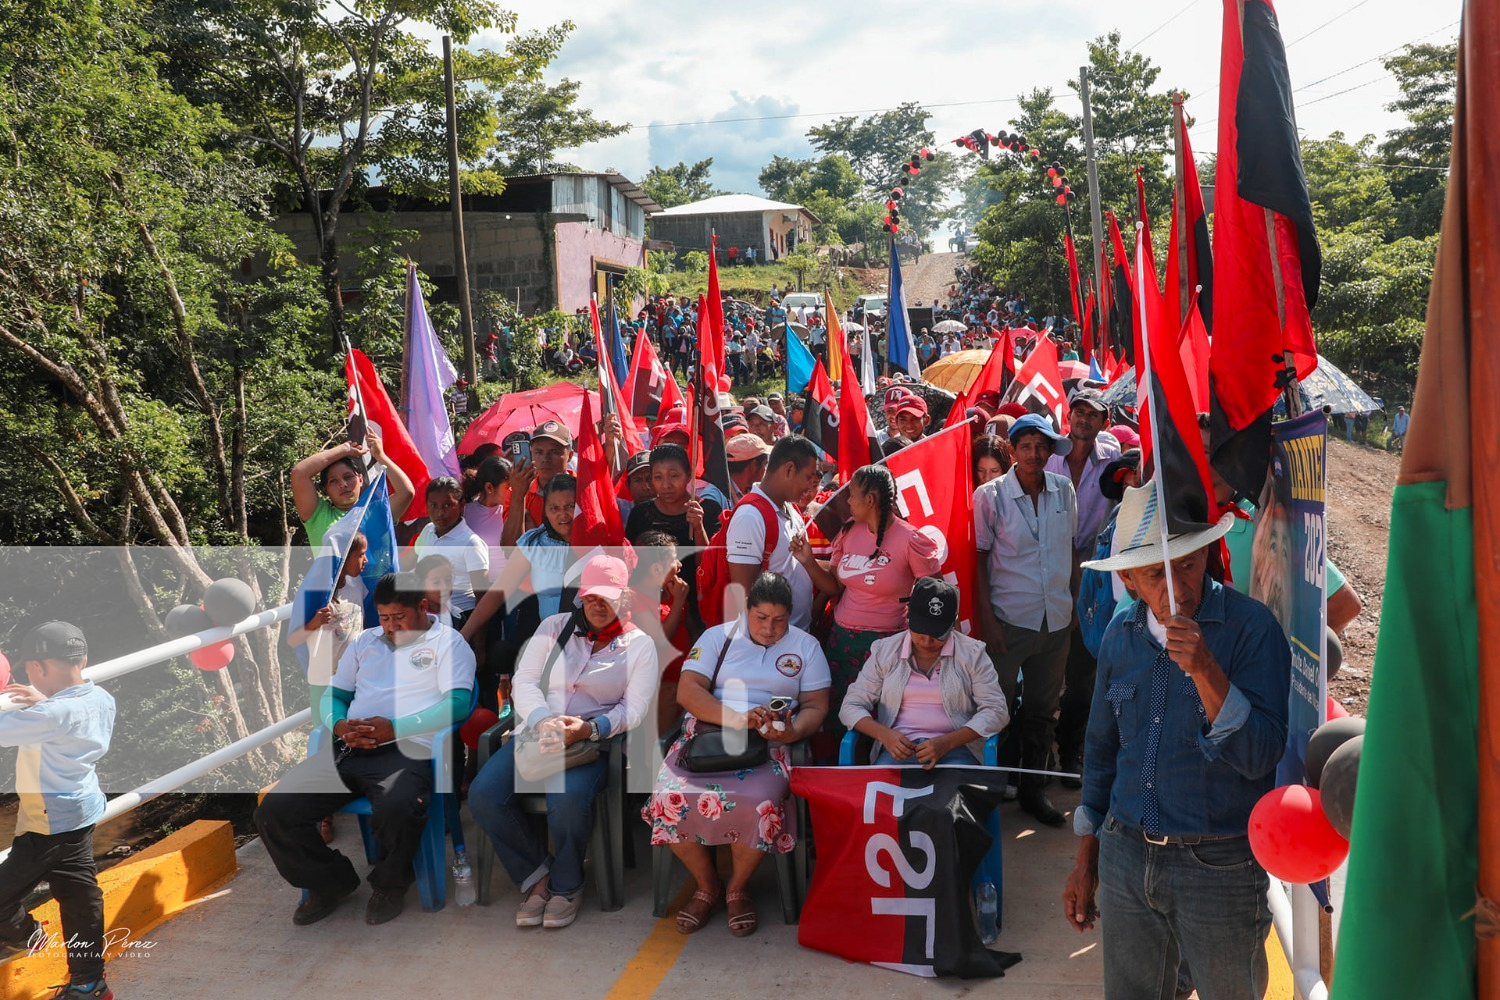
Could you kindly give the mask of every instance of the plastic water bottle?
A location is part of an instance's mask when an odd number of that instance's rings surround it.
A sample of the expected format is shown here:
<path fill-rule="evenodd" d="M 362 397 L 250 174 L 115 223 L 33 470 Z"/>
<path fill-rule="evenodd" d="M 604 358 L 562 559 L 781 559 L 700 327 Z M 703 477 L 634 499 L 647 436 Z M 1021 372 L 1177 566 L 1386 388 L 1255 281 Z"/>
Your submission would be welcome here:
<path fill-rule="evenodd" d="M 975 892 L 979 932 L 982 943 L 987 946 L 993 944 L 998 938 L 998 894 L 994 883 L 987 878 L 980 883 Z"/>
<path fill-rule="evenodd" d="M 452 870 L 454 881 L 454 891 L 456 904 L 461 907 L 472 906 L 476 901 L 476 889 L 471 868 L 467 858 L 465 849 L 460 847 L 455 852 Z"/>

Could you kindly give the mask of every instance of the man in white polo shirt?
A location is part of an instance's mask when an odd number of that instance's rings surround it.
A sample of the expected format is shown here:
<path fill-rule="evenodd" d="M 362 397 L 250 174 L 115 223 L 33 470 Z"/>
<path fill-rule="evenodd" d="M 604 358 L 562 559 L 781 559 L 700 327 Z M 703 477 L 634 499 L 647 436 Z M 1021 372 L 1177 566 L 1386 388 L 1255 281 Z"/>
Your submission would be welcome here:
<path fill-rule="evenodd" d="M 791 548 L 793 538 L 805 537 L 806 528 L 798 507 L 803 496 L 816 490 L 819 480 L 817 447 L 800 435 L 791 435 L 776 442 L 768 457 L 765 475 L 735 507 L 725 536 L 733 615 L 743 610 L 745 596 L 761 572 L 781 573 L 791 585 L 794 594 L 790 624 L 806 630 L 811 624 L 813 583 L 805 568 L 794 558 Z M 775 511 L 778 528 L 774 542 L 767 552 L 767 505 Z"/>
<path fill-rule="evenodd" d="M 317 821 L 361 796 L 371 800 L 373 829 L 382 853 L 368 875 L 373 890 L 364 916 L 368 924 L 380 924 L 400 915 L 433 793 L 432 736 L 466 717 L 471 708 L 475 669 L 474 655 L 459 633 L 430 614 L 422 587 L 412 574 L 387 574 L 377 583 L 373 596 L 381 625 L 363 631 L 345 650 L 329 688 L 313 687 L 313 709 L 335 739 L 289 771 L 264 798 L 254 817 L 267 851 L 284 880 L 308 892 L 292 918 L 299 927 L 323 919 L 360 886 L 360 880 L 349 858 L 322 842 Z"/>

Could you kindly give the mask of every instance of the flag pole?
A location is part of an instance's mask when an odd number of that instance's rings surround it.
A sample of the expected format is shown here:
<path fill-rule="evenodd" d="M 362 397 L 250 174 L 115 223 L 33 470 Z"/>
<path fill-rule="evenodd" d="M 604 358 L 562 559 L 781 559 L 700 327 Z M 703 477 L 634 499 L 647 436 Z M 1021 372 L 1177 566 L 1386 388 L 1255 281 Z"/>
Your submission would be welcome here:
<path fill-rule="evenodd" d="M 1171 95 L 1174 114 L 1174 199 L 1176 223 L 1176 237 L 1178 245 L 1178 286 L 1180 314 L 1176 319 L 1179 329 L 1186 322 L 1189 311 L 1190 278 L 1188 262 L 1189 246 L 1188 239 L 1185 170 L 1183 136 L 1185 127 L 1184 96 L 1180 91 Z"/>
<path fill-rule="evenodd" d="M 1178 613 L 1169 548 L 1169 526 L 1167 520 L 1163 466 L 1160 457 L 1159 415 L 1155 397 L 1152 391 L 1155 375 L 1151 365 L 1150 344 L 1150 331 L 1148 326 L 1144 280 L 1144 244 L 1142 234 L 1144 223 L 1136 221 L 1136 301 L 1142 331 L 1139 386 L 1145 386 L 1148 411 L 1148 420 L 1152 443 L 1153 477 L 1157 484 L 1156 495 L 1163 550 L 1163 562 L 1170 614 L 1174 616 Z"/>

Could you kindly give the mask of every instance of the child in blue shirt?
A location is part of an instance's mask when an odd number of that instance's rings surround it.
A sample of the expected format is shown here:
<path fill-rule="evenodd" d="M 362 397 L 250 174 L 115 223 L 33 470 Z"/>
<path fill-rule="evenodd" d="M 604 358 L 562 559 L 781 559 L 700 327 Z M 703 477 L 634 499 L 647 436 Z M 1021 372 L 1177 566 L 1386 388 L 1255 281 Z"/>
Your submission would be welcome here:
<path fill-rule="evenodd" d="M 13 708 L 0 713 L 0 746 L 18 746 L 17 783 L 20 807 L 12 850 L 0 868 L 0 961 L 24 950 L 44 948 L 50 938 L 22 904 L 39 882 L 48 881 L 61 913 L 62 938 L 67 944 L 70 981 L 53 1000 L 112 1000 L 104 978 L 104 914 L 92 844 L 93 829 L 106 808 L 94 766 L 109 747 L 115 719 L 115 702 L 109 694 L 82 677 L 89 649 L 82 631 L 69 623 L 54 621 L 37 626 L 24 636 L 19 653 L 31 686 L 13 683 L 3 690 Z"/>

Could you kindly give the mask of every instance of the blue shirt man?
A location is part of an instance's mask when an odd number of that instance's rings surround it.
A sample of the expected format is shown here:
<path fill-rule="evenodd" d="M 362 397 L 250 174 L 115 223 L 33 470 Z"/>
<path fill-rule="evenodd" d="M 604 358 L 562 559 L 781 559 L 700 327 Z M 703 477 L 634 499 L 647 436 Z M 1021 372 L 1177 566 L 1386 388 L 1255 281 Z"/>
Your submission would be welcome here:
<path fill-rule="evenodd" d="M 1138 489 L 1127 489 L 1117 518 L 1114 555 L 1083 567 L 1118 572 L 1141 598 L 1134 609 L 1113 619 L 1101 643 L 1097 678 L 1085 745 L 1082 803 L 1073 818 L 1081 849 L 1064 893 L 1065 915 L 1079 932 L 1092 928 L 1102 902 L 1105 993 L 1110 996 L 1172 996 L 1178 964 L 1186 965 L 1201 995 L 1232 1000 L 1260 1000 L 1269 978 L 1262 945 L 1270 925 L 1267 875 L 1255 860 L 1246 835 L 1251 809 L 1272 786 L 1287 738 L 1291 651 L 1279 624 L 1264 605 L 1207 577 L 1207 548 L 1228 530 L 1232 515 L 1205 529 L 1174 535 L 1165 554 L 1155 480 Z"/>

